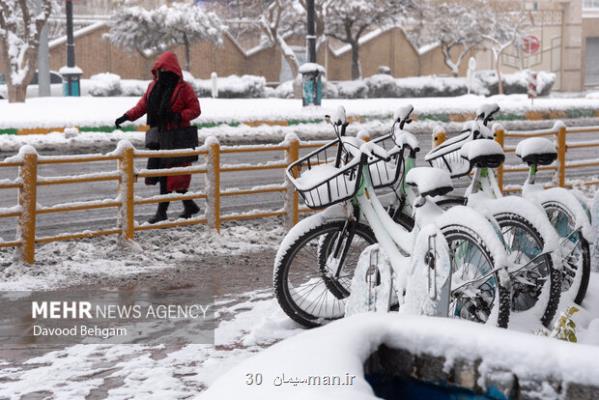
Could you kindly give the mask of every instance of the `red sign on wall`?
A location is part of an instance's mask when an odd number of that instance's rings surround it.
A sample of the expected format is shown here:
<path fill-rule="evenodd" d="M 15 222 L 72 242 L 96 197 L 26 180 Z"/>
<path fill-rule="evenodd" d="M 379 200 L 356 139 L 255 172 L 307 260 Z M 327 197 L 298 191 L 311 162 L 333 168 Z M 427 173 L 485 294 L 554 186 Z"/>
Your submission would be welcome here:
<path fill-rule="evenodd" d="M 532 54 L 536 54 L 540 49 L 541 44 L 540 40 L 537 36 L 531 35 L 526 35 L 522 40 L 522 49 L 525 53 Z"/>

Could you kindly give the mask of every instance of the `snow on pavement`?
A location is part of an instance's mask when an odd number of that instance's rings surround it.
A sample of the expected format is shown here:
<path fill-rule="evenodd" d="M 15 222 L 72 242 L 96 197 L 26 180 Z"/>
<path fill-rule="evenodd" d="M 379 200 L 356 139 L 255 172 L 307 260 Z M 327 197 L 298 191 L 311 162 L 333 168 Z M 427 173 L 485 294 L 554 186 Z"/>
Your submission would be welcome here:
<path fill-rule="evenodd" d="M 212 392 L 206 392 L 206 398 L 231 398 L 240 393 L 267 396 L 264 392 L 247 390 L 244 372 L 262 372 L 265 384 L 270 386 L 276 374 L 287 373 L 292 376 L 317 375 L 356 374 L 358 381 L 347 391 L 307 393 L 296 389 L 286 395 L 302 398 L 344 398 L 372 398 L 372 391 L 360 375 L 364 358 L 380 342 L 397 343 L 412 340 L 414 345 L 432 345 L 430 341 L 417 341 L 418 336 L 425 337 L 439 321 L 390 314 L 386 316 L 357 316 L 363 323 L 348 319 L 334 326 L 299 334 L 305 332 L 281 311 L 268 287 L 220 297 L 216 302 L 218 323 L 214 345 L 189 344 L 176 346 L 112 345 L 75 345 L 14 361 L 0 355 L 0 398 L 16 400 L 24 396 L 60 399 L 176 399 L 191 398 L 214 385 Z M 231 225 L 223 229 L 220 238 L 204 227 L 148 232 L 138 235 L 141 252 L 118 246 L 114 237 L 45 245 L 40 248 L 37 266 L 27 268 L 14 262 L 10 251 L 0 252 L 0 290 L 49 289 L 98 281 L 102 277 L 133 277 L 149 270 L 171 270 L 195 255 L 209 254 L 219 257 L 232 254 L 263 253 L 265 249 L 276 249 L 285 231 L 278 220 Z M 581 362 L 596 361 L 599 349 L 583 345 L 599 345 L 599 273 L 593 273 L 582 310 L 574 316 L 580 345 L 558 343 L 560 351 L 580 358 Z M 510 351 L 493 362 L 512 362 L 519 349 L 536 348 L 539 341 L 557 343 L 555 339 L 537 338 L 529 334 L 511 333 L 467 325 L 473 336 L 464 336 L 463 340 L 478 338 L 472 356 L 483 354 L 503 335 L 518 339 L 506 344 Z M 441 321 L 447 333 L 462 331 L 463 321 Z M 553 368 L 574 363 L 556 353 L 556 363 L 543 363 Z M 581 379 L 595 379 L 598 368 L 589 368 Z M 436 348 L 443 352 L 448 348 L 446 339 Z M 530 362 L 540 364 L 539 357 L 535 356 Z M 272 266 L 270 255 L 263 261 Z M 563 370 L 555 372 L 567 375 L 572 371 Z M 171 247 L 164 252 L 165 241 Z M 344 334 L 328 334 L 340 330 Z"/>
<path fill-rule="evenodd" d="M 223 321 L 215 331 L 215 345 L 191 344 L 179 347 L 132 345 L 75 345 L 8 366 L 0 360 L 0 383 L 0 398 L 19 399 L 26 394 L 45 393 L 47 398 L 60 399 L 72 399 L 95 398 L 93 393 L 105 393 L 108 399 L 176 399 L 189 398 L 211 385 L 213 381 L 230 369 L 273 343 L 303 330 L 288 319 L 276 305 L 269 291 L 258 291 L 241 295 L 242 303 L 237 299 L 223 299 L 218 306 L 219 314 L 233 316 L 230 320 Z"/>
<path fill-rule="evenodd" d="M 116 237 L 105 237 L 75 241 L 55 242 L 39 247 L 36 253 L 36 264 L 32 267 L 27 267 L 14 259 L 14 249 L 0 249 L 0 291 L 44 290 L 93 282 L 97 282 L 104 277 L 111 278 L 134 276 L 142 273 L 174 268 L 202 255 L 218 256 L 257 252 L 270 248 L 276 248 L 285 232 L 284 226 L 277 220 L 263 220 L 255 223 L 230 224 L 222 229 L 220 235 L 215 235 L 213 231 L 205 226 L 144 232 L 139 234 L 136 241 L 142 251 L 122 246 Z"/>
<path fill-rule="evenodd" d="M 376 399 L 373 391 L 364 376 L 364 361 L 383 344 L 393 348 L 407 349 L 417 354 L 425 352 L 434 356 L 445 358 L 445 368 L 451 367 L 455 359 L 482 360 L 479 370 L 498 368 L 513 371 L 523 380 L 549 376 L 558 381 L 595 384 L 599 381 L 599 347 L 574 344 L 486 326 L 467 321 L 408 315 L 399 313 L 368 313 L 353 316 L 330 324 L 322 328 L 307 331 L 274 346 L 237 366 L 214 383 L 199 399 L 208 400 L 242 398 L 247 400 L 256 399 Z M 247 385 L 247 374 L 261 373 L 262 384 Z M 339 377 L 339 384 L 314 384 L 314 377 L 319 378 L 324 382 L 325 377 Z M 350 381 L 346 377 L 356 377 Z"/>

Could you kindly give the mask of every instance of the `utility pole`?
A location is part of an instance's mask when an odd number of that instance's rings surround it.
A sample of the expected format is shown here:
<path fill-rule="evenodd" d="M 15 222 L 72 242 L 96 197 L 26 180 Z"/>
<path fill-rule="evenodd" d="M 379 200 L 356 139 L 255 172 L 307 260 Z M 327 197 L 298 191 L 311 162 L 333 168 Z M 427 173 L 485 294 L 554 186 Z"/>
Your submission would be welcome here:
<path fill-rule="evenodd" d="M 316 63 L 316 46 L 315 23 L 315 0 L 307 0 L 307 34 L 306 38 L 307 44 L 307 54 L 308 62 L 312 63 Z"/>
<path fill-rule="evenodd" d="M 72 0 L 66 0 L 66 20 L 67 42 L 67 67 L 74 67 L 75 65 L 74 40 L 73 27 L 73 7 Z"/>
<path fill-rule="evenodd" d="M 46 97 L 51 95 L 50 86 L 49 52 L 48 45 L 48 22 L 46 22 L 40 34 L 37 65 L 38 87 L 38 97 Z M 41 12 L 42 4 L 42 0 L 38 0 L 36 3 L 36 12 Z"/>
<path fill-rule="evenodd" d="M 73 5 L 72 0 L 66 0 L 66 18 L 67 40 L 67 65 L 61 68 L 60 72 L 63 77 L 63 92 L 65 96 L 80 96 L 80 79 L 82 71 L 75 65 L 75 49 L 73 29 Z"/>

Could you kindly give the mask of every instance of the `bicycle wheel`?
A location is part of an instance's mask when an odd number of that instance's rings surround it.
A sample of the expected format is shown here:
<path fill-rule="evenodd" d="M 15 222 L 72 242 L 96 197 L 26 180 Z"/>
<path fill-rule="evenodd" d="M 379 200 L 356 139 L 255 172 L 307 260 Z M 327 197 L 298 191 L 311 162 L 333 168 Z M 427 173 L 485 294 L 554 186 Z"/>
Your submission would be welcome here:
<path fill-rule="evenodd" d="M 549 254 L 541 256 L 544 246 L 544 240 L 532 223 L 526 218 L 516 213 L 504 212 L 495 214 L 494 218 L 499 226 L 511 260 L 516 265 L 525 265 L 530 263 L 527 267 L 510 276 L 512 283 L 511 312 L 522 312 L 532 309 L 542 297 L 541 294 L 547 280 L 549 279 L 549 295 L 546 301 L 541 321 L 547 327 L 555 315 L 561 297 L 562 277 L 560 272 L 555 267 Z M 464 199 L 458 197 L 440 200 L 437 204 L 445 209 L 464 204 Z"/>
<path fill-rule="evenodd" d="M 512 286 L 511 311 L 522 312 L 532 309 L 539 302 L 544 287 L 549 279 L 549 295 L 541 321 L 547 327 L 555 315 L 559 303 L 561 292 L 561 272 L 554 267 L 552 257 L 548 254 L 542 254 L 544 246 L 544 241 L 541 235 L 527 219 L 518 214 L 512 213 L 501 213 L 494 216 L 499 225 L 506 244 L 509 257 L 513 264 L 527 267 L 511 274 Z"/>
<path fill-rule="evenodd" d="M 329 289 L 332 277 L 327 274 L 320 261 L 324 252 L 320 250 L 329 235 L 335 236 L 342 232 L 346 222 L 345 219 L 323 223 L 309 228 L 284 249 L 280 249 L 274 269 L 273 282 L 275 297 L 286 314 L 295 321 L 306 327 L 313 327 L 321 325 L 325 322 L 343 317 L 345 310 L 345 296 L 336 296 Z M 374 242 L 373 236 L 369 236 L 370 229 L 359 223 L 352 241 L 346 244 L 349 248 L 336 288 L 349 288 L 353 274 L 361 253 L 365 248 Z"/>
<path fill-rule="evenodd" d="M 484 242 L 475 231 L 461 225 L 448 225 L 441 229 L 448 244 L 450 254 L 451 270 L 451 295 L 449 307 L 449 317 L 464 319 L 485 324 L 491 316 L 495 306 L 498 310 L 497 326 L 506 328 L 509 322 L 510 304 L 510 291 L 499 284 L 500 280 L 497 272 L 491 273 L 494 268 L 494 262 L 491 252 L 485 247 Z M 485 279 L 479 280 L 487 275 L 490 275 Z"/>
<path fill-rule="evenodd" d="M 563 204 L 556 201 L 549 201 L 542 204 L 548 216 L 550 221 L 562 239 L 560 245 L 562 252 L 565 256 L 562 265 L 562 280 L 561 291 L 566 292 L 572 289 L 575 293 L 574 300 L 576 304 L 581 304 L 585 297 L 588 286 L 590 275 L 590 250 L 588 241 L 584 238 L 582 232 L 575 230 L 577 224 L 574 214 L 570 209 Z M 578 283 L 578 289 L 571 287 Z"/>

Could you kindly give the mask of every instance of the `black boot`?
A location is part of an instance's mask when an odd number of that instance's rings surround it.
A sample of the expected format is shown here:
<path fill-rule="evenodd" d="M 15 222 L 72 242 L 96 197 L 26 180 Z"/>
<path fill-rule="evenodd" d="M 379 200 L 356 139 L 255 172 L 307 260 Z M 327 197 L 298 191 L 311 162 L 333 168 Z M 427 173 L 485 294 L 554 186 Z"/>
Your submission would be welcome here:
<path fill-rule="evenodd" d="M 179 218 L 183 218 L 187 219 L 191 218 L 194 214 L 197 214 L 200 210 L 199 206 L 192 200 L 183 200 L 184 209 L 183 213 L 179 215 Z"/>
<path fill-rule="evenodd" d="M 167 209 L 168 209 L 170 203 L 168 202 L 163 202 L 159 203 L 158 208 L 155 215 L 148 220 L 148 223 L 153 224 L 158 222 L 163 221 L 168 219 L 167 213 Z"/>

